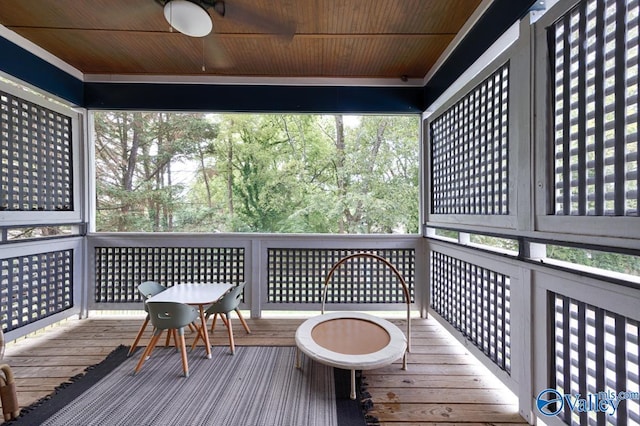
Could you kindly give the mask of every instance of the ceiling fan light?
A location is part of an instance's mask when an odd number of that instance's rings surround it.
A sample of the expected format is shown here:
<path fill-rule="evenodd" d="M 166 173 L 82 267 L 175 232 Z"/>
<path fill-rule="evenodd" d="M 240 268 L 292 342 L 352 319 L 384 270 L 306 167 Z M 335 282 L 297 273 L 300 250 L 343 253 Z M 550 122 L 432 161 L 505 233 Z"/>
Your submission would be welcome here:
<path fill-rule="evenodd" d="M 199 5 L 190 1 L 184 0 L 172 0 L 164 5 L 164 15 L 166 19 L 173 28 L 186 35 L 193 37 L 203 37 L 207 35 L 212 31 L 213 25 L 211 18 L 207 11 Z"/>

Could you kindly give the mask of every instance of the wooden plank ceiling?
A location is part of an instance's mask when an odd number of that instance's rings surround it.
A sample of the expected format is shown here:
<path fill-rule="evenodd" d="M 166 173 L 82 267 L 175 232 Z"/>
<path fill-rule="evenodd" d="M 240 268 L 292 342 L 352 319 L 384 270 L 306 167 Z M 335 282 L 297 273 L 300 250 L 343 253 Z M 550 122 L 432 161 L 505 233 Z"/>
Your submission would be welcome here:
<path fill-rule="evenodd" d="M 214 23 L 214 31 L 204 38 L 192 38 L 170 30 L 161 6 L 155 0 L 2 0 L 0 8 L 0 24 L 39 46 L 85 74 L 170 75 L 207 75 L 257 77 L 378 78 L 423 78 L 482 0 L 226 0 L 227 14 L 223 17 L 208 9 Z"/>

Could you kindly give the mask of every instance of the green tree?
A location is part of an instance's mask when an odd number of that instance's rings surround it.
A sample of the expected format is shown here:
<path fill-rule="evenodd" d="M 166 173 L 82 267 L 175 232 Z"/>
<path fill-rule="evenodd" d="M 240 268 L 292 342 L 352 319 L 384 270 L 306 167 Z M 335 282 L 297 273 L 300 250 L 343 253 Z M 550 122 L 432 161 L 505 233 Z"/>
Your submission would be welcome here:
<path fill-rule="evenodd" d="M 334 142 L 336 149 L 335 171 L 338 200 L 341 206 L 340 233 L 368 233 L 417 232 L 419 219 L 418 203 L 419 159 L 417 153 L 417 129 L 418 121 L 416 117 L 392 116 L 363 116 L 356 122 L 345 126 L 343 116 L 335 116 L 335 137 Z"/>
<path fill-rule="evenodd" d="M 100 230 L 171 231 L 338 233 L 418 232 L 418 133 L 419 117 L 395 116 L 250 115 L 237 114 L 102 113 L 96 116 L 96 144 L 99 200 L 98 207 Z M 181 162 L 191 170 L 190 179 L 182 186 L 174 180 L 174 167 Z"/>
<path fill-rule="evenodd" d="M 182 158 L 186 158 L 194 152 L 195 146 L 210 135 L 211 130 L 202 114 L 178 114 L 131 112 L 96 112 L 94 116 L 95 127 L 97 207 L 97 229 L 123 231 L 157 231 L 172 230 L 174 211 L 180 200 L 180 195 L 183 189 L 172 182 L 172 163 Z"/>

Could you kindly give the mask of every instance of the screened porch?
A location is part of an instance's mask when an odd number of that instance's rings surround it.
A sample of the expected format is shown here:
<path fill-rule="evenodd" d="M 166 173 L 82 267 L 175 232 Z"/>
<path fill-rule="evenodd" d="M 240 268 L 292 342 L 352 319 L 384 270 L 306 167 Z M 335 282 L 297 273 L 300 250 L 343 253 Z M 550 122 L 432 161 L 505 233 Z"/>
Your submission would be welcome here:
<path fill-rule="evenodd" d="M 561 0 L 527 12 L 532 2 L 521 2 L 524 12 L 470 62 L 451 61 L 459 67 L 450 82 L 430 75 L 417 87 L 334 87 L 312 107 L 301 101 L 322 89 L 285 86 L 277 97 L 278 86 L 161 83 L 76 79 L 28 52 L 35 47 L 2 30 L 0 48 L 13 58 L 0 60 L 0 70 L 5 79 L 32 87 L 29 92 L 0 80 L 0 134 L 2 145 L 0 177 L 0 284 L 4 340 L 10 343 L 4 360 L 15 369 L 19 397 L 24 405 L 96 362 L 118 344 L 130 344 L 143 317 L 137 284 L 152 279 L 170 286 L 185 282 L 247 282 L 241 306 L 257 333 L 250 337 L 237 333 L 239 345 L 293 345 L 293 333 L 304 317 L 319 312 L 321 283 L 329 268 L 347 254 L 374 253 L 394 263 L 408 284 L 413 321 L 413 344 L 407 372 L 395 365 L 370 373 L 373 413 L 382 424 L 519 423 L 558 425 L 640 424 L 640 244 L 638 150 L 638 39 L 640 3 L 636 0 Z M 95 233 L 95 191 L 91 113 L 96 110 L 226 110 L 247 108 L 259 97 L 255 111 L 263 111 L 265 99 L 273 99 L 273 110 L 420 114 L 420 231 L 415 234 L 368 235 L 220 233 Z M 380 265 L 360 260 L 349 265 L 331 282 L 327 309 L 372 312 L 402 325 L 406 301 L 393 275 Z M 570 401 L 602 392 L 625 392 L 614 412 L 546 404 L 555 394 Z M 477 386 L 467 393 L 469 377 Z"/>

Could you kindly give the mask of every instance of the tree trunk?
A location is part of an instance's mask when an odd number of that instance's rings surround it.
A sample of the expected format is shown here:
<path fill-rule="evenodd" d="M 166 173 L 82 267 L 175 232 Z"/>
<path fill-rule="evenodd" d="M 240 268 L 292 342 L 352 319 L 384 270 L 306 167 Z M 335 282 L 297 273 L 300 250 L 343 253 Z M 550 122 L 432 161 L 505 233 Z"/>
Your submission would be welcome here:
<path fill-rule="evenodd" d="M 211 210 L 213 206 L 212 201 L 211 190 L 209 178 L 205 164 L 205 155 L 201 145 L 199 143 L 197 147 L 198 151 L 198 158 L 200 163 L 200 167 L 202 171 L 203 181 L 204 181 L 207 197 L 207 201 L 209 210 Z"/>
<path fill-rule="evenodd" d="M 337 184 L 339 197 L 342 201 L 345 199 L 347 192 L 347 185 L 344 176 L 345 149 L 344 126 L 343 115 L 335 115 L 336 133 L 336 137 L 335 142 L 337 154 L 336 163 Z M 339 233 L 346 233 L 346 223 L 347 218 L 350 214 L 348 206 L 344 206 L 343 215 L 340 219 L 339 224 Z"/>
<path fill-rule="evenodd" d="M 165 210 L 165 215 L 166 231 L 171 232 L 173 231 L 173 212 L 174 206 L 173 202 L 172 179 L 171 166 L 171 162 L 168 162 L 166 166 L 167 186 L 165 187 L 169 188 L 168 202 L 163 203 Z"/>
<path fill-rule="evenodd" d="M 121 152 L 123 156 L 123 164 L 126 164 L 126 168 L 123 173 L 123 177 L 122 188 L 125 192 L 129 192 L 133 191 L 133 178 L 138 157 L 138 151 L 140 144 L 140 138 L 142 130 L 141 117 L 141 113 L 134 113 L 130 116 L 127 112 L 121 115 L 120 127 L 121 135 L 120 139 L 121 143 Z M 122 202 L 121 211 L 121 220 L 118 220 L 118 231 L 127 231 L 127 221 L 128 215 L 131 209 L 131 202 L 126 200 Z M 128 146 L 129 124 L 131 125 L 132 133 L 131 147 Z M 129 123 L 129 118 L 132 121 Z"/>
<path fill-rule="evenodd" d="M 228 208 L 229 216 L 233 217 L 234 212 L 233 195 L 233 162 L 234 158 L 233 145 L 230 137 L 228 140 L 227 163 L 227 192 Z"/>

